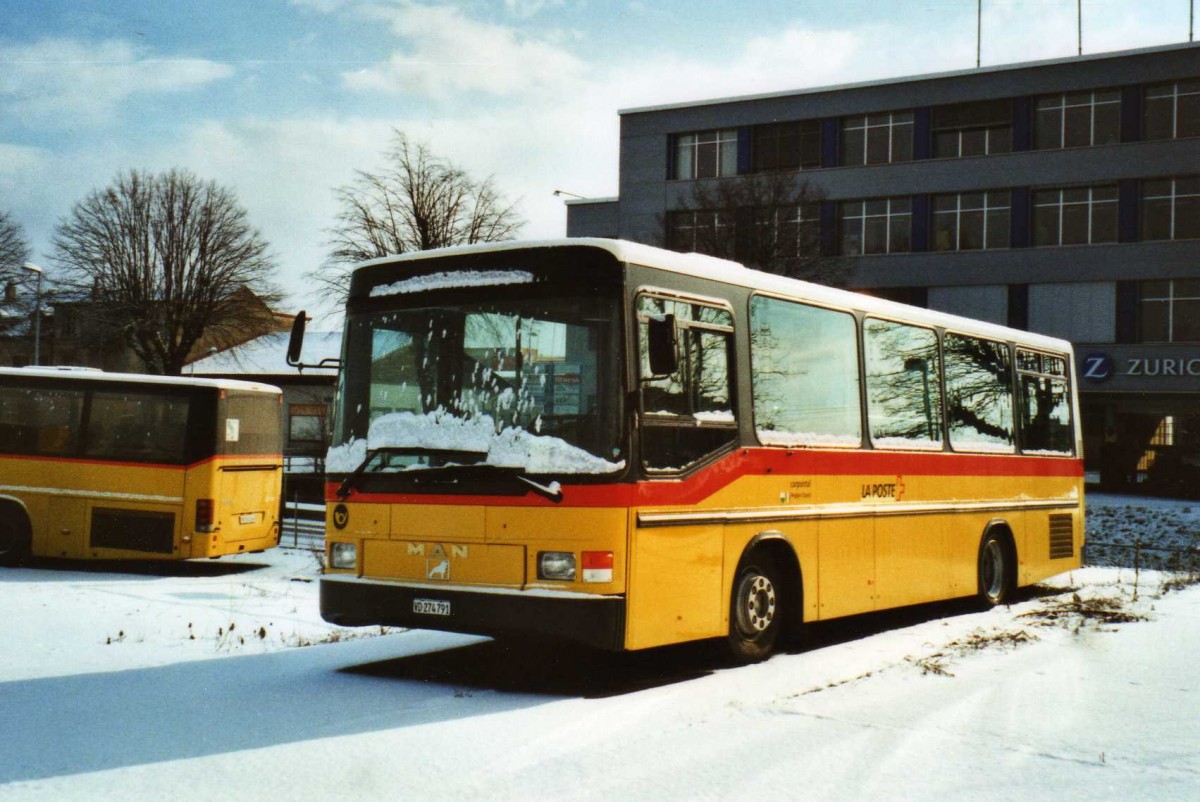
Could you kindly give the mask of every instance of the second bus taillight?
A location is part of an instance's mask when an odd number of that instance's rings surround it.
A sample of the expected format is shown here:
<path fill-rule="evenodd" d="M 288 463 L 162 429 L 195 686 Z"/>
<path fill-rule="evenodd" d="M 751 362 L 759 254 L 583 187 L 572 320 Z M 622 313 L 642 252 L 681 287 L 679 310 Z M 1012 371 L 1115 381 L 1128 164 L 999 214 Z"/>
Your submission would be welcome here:
<path fill-rule="evenodd" d="M 195 531 L 209 534 L 213 529 L 214 519 L 214 508 L 212 499 L 197 499 L 196 503 L 195 518 Z"/>

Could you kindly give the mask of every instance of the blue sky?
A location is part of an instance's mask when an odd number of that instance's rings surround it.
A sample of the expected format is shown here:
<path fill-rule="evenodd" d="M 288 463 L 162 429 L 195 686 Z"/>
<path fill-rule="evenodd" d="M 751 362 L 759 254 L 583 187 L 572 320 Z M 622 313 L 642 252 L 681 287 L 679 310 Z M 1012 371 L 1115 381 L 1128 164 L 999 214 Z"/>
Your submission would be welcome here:
<path fill-rule="evenodd" d="M 593 197 L 617 194 L 618 109 L 974 67 L 976 0 L 757 0 L 476 0 L 470 3 L 423 0 L 7 0 L 0 9 L 0 207 L 22 225 L 37 260 L 47 264 L 52 230 L 75 202 L 131 167 L 157 171 L 179 166 L 231 188 L 272 247 L 291 309 L 312 305 L 300 276 L 322 262 L 334 213 L 333 189 L 352 180 L 354 170 L 375 168 L 395 126 L 481 177 L 490 175 L 526 218 L 525 238 L 561 237 L 566 215 L 555 188 Z M 982 63 L 987 66 L 1076 53 L 1076 0 L 983 0 Z M 1187 41 L 1189 0 L 1083 0 L 1083 49 L 1089 53 Z"/>

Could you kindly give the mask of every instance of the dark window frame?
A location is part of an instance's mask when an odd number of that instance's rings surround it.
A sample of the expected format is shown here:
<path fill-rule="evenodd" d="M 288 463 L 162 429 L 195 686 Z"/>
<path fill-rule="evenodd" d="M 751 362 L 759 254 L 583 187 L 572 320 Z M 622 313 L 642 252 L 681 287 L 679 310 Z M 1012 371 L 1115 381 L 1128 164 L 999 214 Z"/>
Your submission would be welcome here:
<path fill-rule="evenodd" d="M 768 123 L 753 126 L 751 130 L 751 172 L 755 173 L 810 170 L 821 167 L 822 149 L 822 120 L 816 119 Z M 795 139 L 795 151 L 793 160 L 785 143 L 790 139 Z"/>

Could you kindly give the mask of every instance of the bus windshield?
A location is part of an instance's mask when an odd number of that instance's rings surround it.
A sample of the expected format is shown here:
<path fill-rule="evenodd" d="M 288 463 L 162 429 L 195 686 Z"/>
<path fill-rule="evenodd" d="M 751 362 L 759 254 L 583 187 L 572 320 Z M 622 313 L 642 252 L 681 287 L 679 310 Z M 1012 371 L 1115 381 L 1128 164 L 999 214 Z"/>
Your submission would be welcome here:
<path fill-rule="evenodd" d="M 534 474 L 608 474 L 625 466 L 618 386 L 618 307 L 614 298 L 565 296 L 480 300 L 477 288 L 468 301 L 364 312 L 348 316 L 344 376 L 352 377 L 341 390 L 334 442 L 326 463 L 328 473 L 389 472 L 482 465 L 511 468 Z"/>

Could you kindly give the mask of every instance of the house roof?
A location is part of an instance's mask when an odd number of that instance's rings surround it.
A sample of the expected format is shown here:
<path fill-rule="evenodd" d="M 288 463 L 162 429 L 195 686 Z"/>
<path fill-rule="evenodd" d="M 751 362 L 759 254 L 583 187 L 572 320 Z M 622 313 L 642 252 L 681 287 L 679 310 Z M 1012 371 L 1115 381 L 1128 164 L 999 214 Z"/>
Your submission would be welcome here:
<path fill-rule="evenodd" d="M 186 372 L 193 375 L 247 376 L 267 376 L 300 375 L 296 368 L 289 366 L 286 361 L 289 338 L 289 332 L 276 332 L 266 334 L 242 344 L 197 360 L 188 365 Z M 309 331 L 305 336 L 302 359 L 305 364 L 315 365 L 324 359 L 338 359 L 340 355 L 342 335 L 341 331 L 329 332 Z M 303 375 L 336 375 L 336 368 L 305 368 Z"/>

